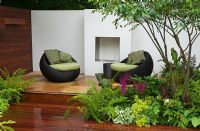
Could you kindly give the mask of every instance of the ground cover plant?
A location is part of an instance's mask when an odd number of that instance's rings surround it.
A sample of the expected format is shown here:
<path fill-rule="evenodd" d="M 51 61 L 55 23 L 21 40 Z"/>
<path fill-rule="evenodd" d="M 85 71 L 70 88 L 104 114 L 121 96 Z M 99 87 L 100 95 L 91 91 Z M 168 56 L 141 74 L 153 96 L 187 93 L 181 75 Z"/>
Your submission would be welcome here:
<path fill-rule="evenodd" d="M 2 68 L 4 69 L 0 69 L 1 74 L 0 79 L 0 117 L 2 117 L 4 112 L 6 112 L 9 108 L 9 104 L 14 103 L 19 103 L 22 96 L 21 93 L 27 87 L 32 83 L 32 80 L 25 80 L 22 78 L 25 72 L 25 70 L 23 69 L 18 69 L 14 72 L 11 75 L 6 68 Z M 13 124 L 15 123 L 15 121 L 9 120 L 7 121 L 0 121 L 0 130 L 6 130 L 10 131 L 15 130 L 8 125 Z"/>
<path fill-rule="evenodd" d="M 116 124 L 131 124 L 135 125 L 139 127 L 148 127 L 151 125 L 170 125 L 179 127 L 184 128 L 188 127 L 199 128 L 200 126 L 200 117 L 199 98 L 200 96 L 198 88 L 200 87 L 195 84 L 199 84 L 199 78 L 191 81 L 191 90 L 194 90 L 194 92 L 190 92 L 196 96 L 191 100 L 195 102 L 190 105 L 184 103 L 180 97 L 176 97 L 169 95 L 164 92 L 162 88 L 166 83 L 161 79 L 155 76 L 151 77 L 152 76 L 145 77 L 143 78 L 135 76 L 125 80 L 125 87 L 121 87 L 124 83 L 124 81 L 118 88 L 114 88 L 111 86 L 103 86 L 100 90 L 97 83 L 90 81 L 91 86 L 87 93 L 78 95 L 72 98 L 72 101 L 78 101 L 82 104 L 77 108 L 83 113 L 85 120 L 94 120 L 100 123 L 104 122 L 111 121 Z M 194 84 L 196 88 L 193 88 Z M 104 85 L 103 83 L 100 84 Z M 112 83 L 109 84 L 112 85 Z"/>

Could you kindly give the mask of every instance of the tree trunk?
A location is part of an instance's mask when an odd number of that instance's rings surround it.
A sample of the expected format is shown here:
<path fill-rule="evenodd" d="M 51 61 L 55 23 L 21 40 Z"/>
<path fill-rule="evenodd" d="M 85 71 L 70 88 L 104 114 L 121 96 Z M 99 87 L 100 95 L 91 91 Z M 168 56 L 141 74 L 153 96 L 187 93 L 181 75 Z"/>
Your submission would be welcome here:
<path fill-rule="evenodd" d="M 190 95 L 189 81 L 190 79 L 189 80 L 190 75 L 189 77 L 190 72 L 190 68 L 188 67 L 187 66 L 186 73 L 186 74 L 184 78 L 183 91 L 182 99 L 186 105 L 190 105 L 191 104 Z"/>

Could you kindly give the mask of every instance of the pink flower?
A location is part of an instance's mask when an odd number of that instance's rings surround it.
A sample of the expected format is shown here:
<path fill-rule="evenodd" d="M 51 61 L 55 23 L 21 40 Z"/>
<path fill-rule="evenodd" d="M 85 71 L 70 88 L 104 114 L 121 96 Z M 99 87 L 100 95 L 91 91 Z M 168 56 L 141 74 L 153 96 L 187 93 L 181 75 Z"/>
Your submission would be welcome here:
<path fill-rule="evenodd" d="M 125 74 L 120 78 L 121 90 L 122 95 L 126 95 L 126 90 L 127 92 L 126 87 L 127 83 L 131 75 L 129 74 L 131 73 L 127 73 Z"/>
<path fill-rule="evenodd" d="M 138 91 L 139 94 L 142 94 L 144 91 L 146 87 L 146 83 L 138 82 L 137 84 L 134 80 L 134 87 L 136 91 Z"/>

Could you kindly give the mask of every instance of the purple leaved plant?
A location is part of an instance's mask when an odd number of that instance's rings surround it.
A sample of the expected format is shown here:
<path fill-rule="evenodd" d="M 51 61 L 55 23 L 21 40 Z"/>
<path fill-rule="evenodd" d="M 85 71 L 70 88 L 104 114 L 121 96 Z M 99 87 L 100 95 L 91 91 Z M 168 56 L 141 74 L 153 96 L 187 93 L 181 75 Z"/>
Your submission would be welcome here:
<path fill-rule="evenodd" d="M 142 94 L 144 91 L 146 87 L 146 83 L 138 82 L 136 83 L 134 80 L 134 85 L 133 85 L 136 91 L 140 94 Z"/>
<path fill-rule="evenodd" d="M 121 92 L 121 93 L 123 96 L 126 95 L 126 90 L 127 92 L 126 87 L 127 83 L 131 75 L 129 74 L 131 73 L 127 73 L 125 74 L 120 78 Z"/>

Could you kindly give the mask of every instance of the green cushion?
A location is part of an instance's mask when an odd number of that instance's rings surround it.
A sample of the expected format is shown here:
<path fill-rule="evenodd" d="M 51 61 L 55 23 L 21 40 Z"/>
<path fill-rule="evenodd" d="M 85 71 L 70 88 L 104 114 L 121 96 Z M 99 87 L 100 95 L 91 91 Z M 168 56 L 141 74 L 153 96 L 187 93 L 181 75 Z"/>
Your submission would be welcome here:
<path fill-rule="evenodd" d="M 80 65 L 77 63 L 74 62 L 70 63 L 63 63 L 50 65 L 50 67 L 54 68 L 56 70 L 61 71 L 65 71 L 76 70 L 80 68 Z"/>
<path fill-rule="evenodd" d="M 128 59 L 127 63 L 130 64 L 134 64 L 132 65 L 137 64 L 138 64 L 142 62 L 142 61 L 146 59 L 145 58 L 144 51 L 143 50 L 141 50 L 133 52 L 128 55 Z"/>
<path fill-rule="evenodd" d="M 111 64 L 111 69 L 118 72 L 125 72 L 136 68 L 138 66 L 136 65 L 132 65 L 124 63 L 115 63 Z"/>
<path fill-rule="evenodd" d="M 60 64 L 61 63 L 71 63 L 72 61 L 71 55 L 62 51 L 59 51 Z"/>
<path fill-rule="evenodd" d="M 44 50 L 44 54 L 45 53 L 48 60 L 50 64 L 55 64 L 60 63 L 59 54 L 57 49 L 52 49 L 48 50 Z"/>

